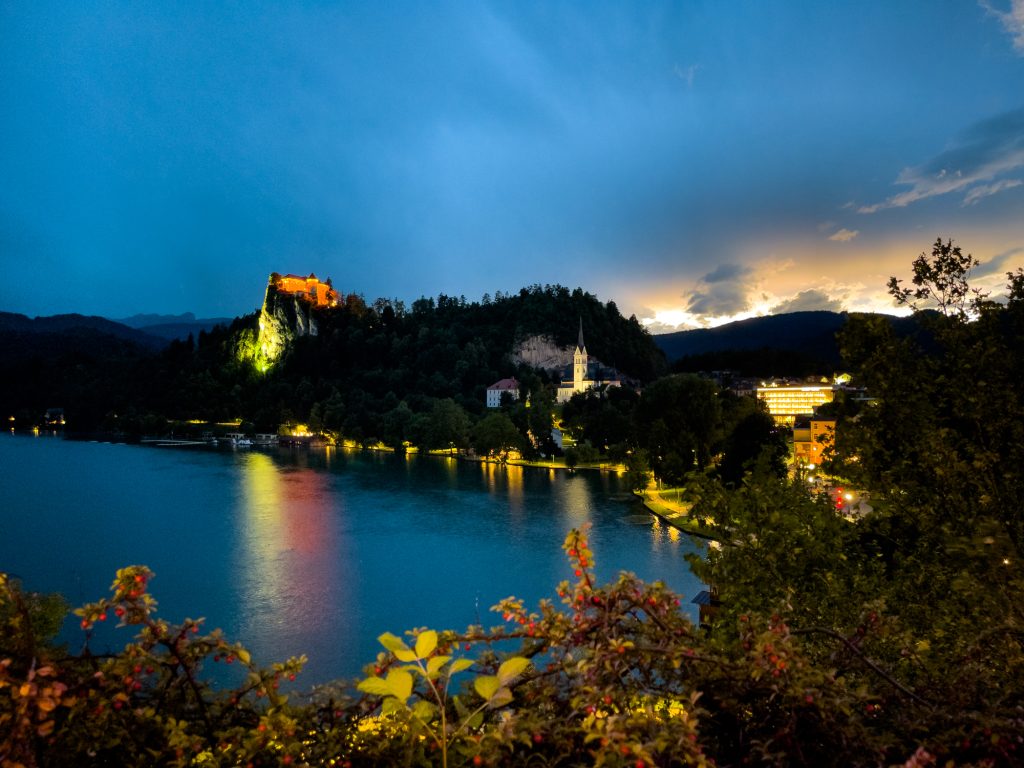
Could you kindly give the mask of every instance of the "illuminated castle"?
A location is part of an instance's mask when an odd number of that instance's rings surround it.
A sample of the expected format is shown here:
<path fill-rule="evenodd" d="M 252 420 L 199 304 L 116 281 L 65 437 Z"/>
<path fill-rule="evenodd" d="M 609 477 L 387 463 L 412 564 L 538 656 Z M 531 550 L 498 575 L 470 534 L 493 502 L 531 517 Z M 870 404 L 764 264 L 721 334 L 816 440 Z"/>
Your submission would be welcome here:
<path fill-rule="evenodd" d="M 339 301 L 338 293 L 334 290 L 330 278 L 322 283 L 312 272 L 307 278 L 291 274 L 281 276 L 275 272 L 270 278 L 279 293 L 297 296 L 319 307 L 330 306 L 336 306 Z"/>
<path fill-rule="evenodd" d="M 278 359 L 294 338 L 305 336 L 316 336 L 319 332 L 318 310 L 339 305 L 339 296 L 329 280 L 322 282 L 313 274 L 306 277 L 289 274 L 284 276 L 273 272 L 269 278 L 266 292 L 258 323 L 259 328 L 257 365 L 261 371 L 267 370 L 272 363 Z"/>

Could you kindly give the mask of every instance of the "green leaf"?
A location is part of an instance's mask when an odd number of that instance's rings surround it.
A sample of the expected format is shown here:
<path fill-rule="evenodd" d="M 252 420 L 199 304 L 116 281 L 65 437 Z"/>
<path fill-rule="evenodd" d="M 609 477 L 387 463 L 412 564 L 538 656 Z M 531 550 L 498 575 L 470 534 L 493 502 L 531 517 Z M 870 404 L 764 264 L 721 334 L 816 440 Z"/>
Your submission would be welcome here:
<path fill-rule="evenodd" d="M 451 656 L 437 656 L 427 660 L 427 676 L 432 679 L 436 677 L 442 666 L 450 660 Z"/>
<path fill-rule="evenodd" d="M 506 687 L 500 687 L 488 701 L 488 707 L 492 709 L 507 705 L 509 703 L 513 700 L 513 696 L 510 690 Z"/>
<path fill-rule="evenodd" d="M 411 696 L 413 685 L 413 676 L 404 670 L 394 669 L 388 672 L 386 683 L 390 693 L 403 702 Z"/>
<path fill-rule="evenodd" d="M 389 697 L 384 699 L 382 706 L 382 714 L 392 714 L 409 709 L 404 702 L 392 697 Z"/>
<path fill-rule="evenodd" d="M 488 701 L 494 695 L 501 686 L 498 677 L 489 675 L 483 675 L 478 677 L 474 681 L 474 688 L 481 697 Z"/>
<path fill-rule="evenodd" d="M 436 631 L 429 630 L 419 634 L 416 639 L 415 649 L 418 658 L 423 659 L 427 657 L 434 651 L 437 646 L 438 637 Z"/>
<path fill-rule="evenodd" d="M 412 708 L 412 714 L 417 718 L 425 723 L 431 722 L 434 718 L 437 708 L 431 703 L 424 700 L 419 700 Z"/>
<path fill-rule="evenodd" d="M 408 646 L 398 637 L 391 633 L 386 632 L 378 637 L 378 641 L 389 651 L 396 652 L 401 649 L 408 650 Z"/>
<path fill-rule="evenodd" d="M 530 661 L 523 657 L 513 657 L 508 659 L 500 665 L 497 675 L 502 685 L 507 685 L 515 678 L 524 672 L 530 665 Z"/>
<path fill-rule="evenodd" d="M 379 677 L 373 676 L 358 682 L 357 690 L 374 695 L 385 696 L 390 695 L 391 691 L 386 681 Z"/>
<path fill-rule="evenodd" d="M 470 668 L 474 663 L 471 659 L 461 658 L 454 661 L 449 668 L 449 676 L 453 675 L 466 670 Z"/>

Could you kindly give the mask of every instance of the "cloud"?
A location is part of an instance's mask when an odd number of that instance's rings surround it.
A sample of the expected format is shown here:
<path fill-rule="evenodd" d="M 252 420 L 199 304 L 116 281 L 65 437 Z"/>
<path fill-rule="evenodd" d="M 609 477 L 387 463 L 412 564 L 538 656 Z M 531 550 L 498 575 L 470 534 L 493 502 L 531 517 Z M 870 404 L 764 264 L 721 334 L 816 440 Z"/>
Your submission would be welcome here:
<path fill-rule="evenodd" d="M 1005 272 L 1010 271 L 1014 264 L 1013 260 L 1015 256 L 1024 256 L 1024 247 L 1015 247 L 998 254 L 986 261 L 981 263 L 971 271 L 972 277 L 977 278 L 984 277 L 998 273 L 1002 276 Z"/>
<path fill-rule="evenodd" d="M 1004 179 L 989 185 L 980 185 L 969 190 L 966 195 L 962 204 L 964 206 L 976 204 L 982 198 L 996 194 L 1002 191 L 1022 185 L 1022 181 L 1018 179 Z"/>
<path fill-rule="evenodd" d="M 749 278 L 753 271 L 751 267 L 738 264 L 721 264 L 700 279 L 702 286 L 692 292 L 687 302 L 687 312 L 703 318 L 737 314 L 750 308 L 751 304 L 750 295 L 751 287 L 745 278 Z"/>
<path fill-rule="evenodd" d="M 904 169 L 894 183 L 911 187 L 881 202 L 860 207 L 857 212 L 871 214 L 883 209 L 904 207 L 919 200 L 964 190 L 982 181 L 989 181 L 997 176 L 1024 166 L 1024 109 L 1018 109 L 977 123 L 960 135 L 952 147 L 918 167 Z"/>
<path fill-rule="evenodd" d="M 701 281 L 709 284 L 735 280 L 750 275 L 752 271 L 751 267 L 739 264 L 721 264 L 713 270 L 702 277 Z"/>
<path fill-rule="evenodd" d="M 828 238 L 830 241 L 843 242 L 849 242 L 859 235 L 859 230 L 850 230 L 842 227 Z"/>
<path fill-rule="evenodd" d="M 778 314 L 802 311 L 819 311 L 823 310 L 837 312 L 842 311 L 842 300 L 838 298 L 832 298 L 822 290 L 816 289 L 810 289 L 801 292 L 771 308 L 769 314 Z"/>
<path fill-rule="evenodd" d="M 1005 30 L 1011 37 L 1015 49 L 1024 56 L 1024 0 L 1010 0 L 1010 6 L 1008 10 L 1004 11 L 994 8 L 988 0 L 981 0 L 982 7 L 999 19 Z"/>
<path fill-rule="evenodd" d="M 687 87 L 692 88 L 697 71 L 701 69 L 701 64 L 692 64 L 686 67 L 674 66 L 674 74 L 687 85 Z"/>

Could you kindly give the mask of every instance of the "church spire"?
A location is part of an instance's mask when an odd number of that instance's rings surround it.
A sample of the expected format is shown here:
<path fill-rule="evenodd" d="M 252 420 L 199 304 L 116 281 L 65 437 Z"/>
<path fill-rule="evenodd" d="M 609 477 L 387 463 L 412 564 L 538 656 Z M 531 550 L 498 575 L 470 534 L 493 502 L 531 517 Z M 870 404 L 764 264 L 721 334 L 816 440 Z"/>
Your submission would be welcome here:
<path fill-rule="evenodd" d="M 578 343 L 577 348 L 581 350 L 585 350 L 585 346 L 584 341 L 582 323 L 582 318 L 580 315 L 579 324 L 579 328 Z"/>

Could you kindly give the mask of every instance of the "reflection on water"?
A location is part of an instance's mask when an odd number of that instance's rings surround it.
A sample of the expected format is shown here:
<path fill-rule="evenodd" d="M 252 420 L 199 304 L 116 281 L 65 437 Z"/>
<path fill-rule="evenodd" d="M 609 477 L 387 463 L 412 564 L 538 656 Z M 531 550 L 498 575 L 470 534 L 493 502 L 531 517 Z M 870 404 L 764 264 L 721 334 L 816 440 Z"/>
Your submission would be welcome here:
<path fill-rule="evenodd" d="M 701 549 L 692 539 L 642 513 L 615 475 L 467 463 L 450 458 L 335 449 L 258 452 L 180 451 L 7 437 L 0 444 L 0 569 L 18 573 L 35 589 L 62 591 L 76 604 L 102 595 L 115 569 L 134 562 L 150 565 L 160 576 L 154 585 L 163 617 L 175 622 L 188 615 L 204 617 L 250 647 L 255 658 L 269 662 L 305 652 L 310 658 L 302 685 L 353 676 L 378 653 L 377 635 L 425 626 L 460 629 L 471 623 L 499 623 L 486 609 L 513 593 L 532 606 L 573 573 L 561 547 L 568 529 L 589 523 L 599 582 L 612 581 L 621 569 L 664 582 L 683 596 L 683 608 L 697 618 L 689 602 L 701 588 L 682 556 Z"/>
<path fill-rule="evenodd" d="M 260 646 L 272 648 L 290 648 L 297 631 L 319 633 L 328 627 L 332 616 L 345 611 L 349 598 L 345 571 L 348 558 L 344 538 L 337 535 L 337 529 L 345 514 L 343 500 L 329 491 L 328 474 L 306 467 L 282 468 L 268 455 L 254 452 L 239 456 L 241 493 L 237 519 L 240 545 L 236 553 L 236 571 L 240 586 L 240 629 L 244 637 L 258 637 Z M 330 466 L 331 456 L 329 452 L 325 457 L 325 466 Z"/>

